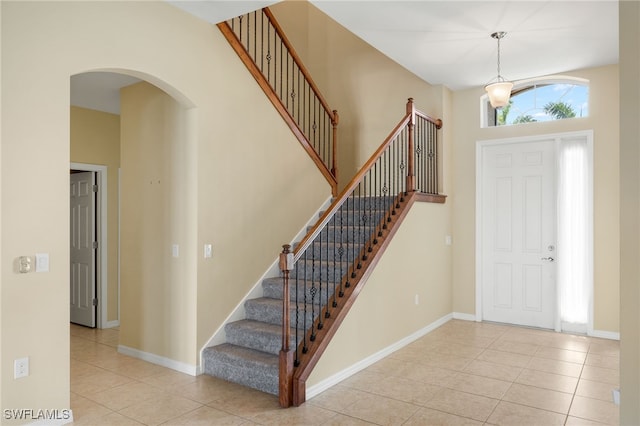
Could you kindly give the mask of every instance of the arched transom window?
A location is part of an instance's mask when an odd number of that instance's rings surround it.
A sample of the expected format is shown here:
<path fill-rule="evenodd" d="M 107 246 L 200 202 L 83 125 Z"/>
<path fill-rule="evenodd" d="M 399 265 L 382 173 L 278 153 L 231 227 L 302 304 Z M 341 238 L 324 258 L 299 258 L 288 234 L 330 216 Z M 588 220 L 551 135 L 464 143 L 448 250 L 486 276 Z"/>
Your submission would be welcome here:
<path fill-rule="evenodd" d="M 564 119 L 586 117 L 589 110 L 589 88 L 587 80 L 575 78 L 555 78 L 553 79 L 540 79 L 533 81 L 521 82 L 514 86 L 509 103 L 504 107 L 497 109 L 492 108 L 486 95 L 482 96 L 482 106 L 484 111 L 483 127 L 511 125 L 524 123 L 541 122 Z"/>

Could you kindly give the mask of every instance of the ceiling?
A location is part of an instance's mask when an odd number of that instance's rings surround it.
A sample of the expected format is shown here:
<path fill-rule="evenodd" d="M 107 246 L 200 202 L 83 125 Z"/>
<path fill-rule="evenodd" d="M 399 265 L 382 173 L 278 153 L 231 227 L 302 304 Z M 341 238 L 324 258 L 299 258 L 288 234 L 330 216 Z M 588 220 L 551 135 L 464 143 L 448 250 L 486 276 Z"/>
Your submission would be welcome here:
<path fill-rule="evenodd" d="M 618 63 L 618 0 L 582 1 L 578 0 L 496 1 L 418 0 L 410 1 L 352 0 L 309 0 L 318 8 L 368 43 L 430 84 L 441 84 L 453 90 L 482 86 L 497 75 L 497 43 L 489 34 L 504 30 L 507 34 L 501 42 L 501 74 L 507 79 L 516 80 L 560 73 L 572 70 Z M 271 4 L 277 1 L 231 1 L 209 0 L 185 1 L 177 0 L 170 3 L 213 24 Z M 104 77 L 96 73 L 87 79 L 98 82 Z M 80 89 L 74 85 L 75 76 L 72 80 L 72 104 L 74 99 L 73 92 Z"/>

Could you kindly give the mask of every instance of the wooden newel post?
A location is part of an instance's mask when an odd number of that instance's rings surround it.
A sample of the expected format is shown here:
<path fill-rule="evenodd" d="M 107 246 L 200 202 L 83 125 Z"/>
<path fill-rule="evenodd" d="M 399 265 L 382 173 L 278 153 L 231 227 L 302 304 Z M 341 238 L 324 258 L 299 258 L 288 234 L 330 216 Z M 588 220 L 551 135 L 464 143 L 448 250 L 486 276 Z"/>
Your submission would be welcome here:
<path fill-rule="evenodd" d="M 409 114 L 410 116 L 408 127 L 408 150 L 407 148 L 408 158 L 407 176 L 406 183 L 406 192 L 413 192 L 415 189 L 415 185 L 414 178 L 415 180 L 414 163 L 414 135 L 415 113 L 415 108 L 413 102 L 413 98 L 409 98 L 406 107 L 406 114 Z"/>
<path fill-rule="evenodd" d="M 332 135 L 333 139 L 332 156 L 332 167 L 331 172 L 337 183 L 338 179 L 337 154 L 337 142 L 338 136 L 337 129 L 339 122 L 339 116 L 337 110 L 333 110 L 332 129 L 333 133 Z M 332 188 L 332 193 L 333 197 L 337 197 L 338 193 L 338 184 Z"/>
<path fill-rule="evenodd" d="M 279 356 L 279 402 L 282 407 L 290 407 L 292 403 L 292 391 L 293 365 L 294 361 L 293 356 L 294 352 L 290 348 L 290 309 L 289 278 L 290 272 L 293 268 L 293 262 L 294 256 L 290 250 L 292 246 L 285 244 L 279 259 L 279 266 L 283 275 L 283 298 L 282 347 Z"/>

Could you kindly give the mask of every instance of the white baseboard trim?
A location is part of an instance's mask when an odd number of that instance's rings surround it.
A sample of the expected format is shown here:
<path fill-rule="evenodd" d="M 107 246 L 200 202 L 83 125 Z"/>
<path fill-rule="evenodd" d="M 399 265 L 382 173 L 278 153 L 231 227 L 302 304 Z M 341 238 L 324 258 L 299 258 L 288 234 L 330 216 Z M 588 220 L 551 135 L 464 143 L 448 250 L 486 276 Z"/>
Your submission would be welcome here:
<path fill-rule="evenodd" d="M 592 337 L 614 340 L 620 340 L 620 334 L 619 332 L 615 332 L 598 330 L 593 330 L 593 332 L 589 334 Z"/>
<path fill-rule="evenodd" d="M 420 330 L 383 349 L 345 369 L 331 376 L 317 384 L 306 389 L 306 398 L 308 400 L 328 389 L 369 366 L 422 337 L 449 321 L 453 318 L 452 314 L 447 314 Z"/>
<path fill-rule="evenodd" d="M 142 351 L 122 345 L 118 345 L 118 352 L 122 354 L 134 357 L 148 362 L 175 370 L 193 376 L 201 375 L 201 370 L 199 366 L 189 364 L 164 357 L 154 354 Z"/>
<path fill-rule="evenodd" d="M 112 328 L 119 327 L 120 325 L 120 324 L 119 320 L 117 320 L 107 321 L 103 328 Z"/>
<path fill-rule="evenodd" d="M 472 314 L 453 312 L 452 316 L 454 320 L 455 319 L 469 321 L 476 321 L 476 315 Z"/>

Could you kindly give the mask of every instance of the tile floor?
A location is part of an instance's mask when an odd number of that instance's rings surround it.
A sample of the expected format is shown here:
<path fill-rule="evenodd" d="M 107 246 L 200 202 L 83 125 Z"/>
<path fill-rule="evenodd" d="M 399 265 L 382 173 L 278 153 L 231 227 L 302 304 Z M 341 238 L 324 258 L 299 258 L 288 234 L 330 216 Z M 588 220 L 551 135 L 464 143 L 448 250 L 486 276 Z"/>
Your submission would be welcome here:
<path fill-rule="evenodd" d="M 619 387 L 619 342 L 503 325 L 452 320 L 433 332 L 311 399 L 299 408 L 280 409 L 276 397 L 206 376 L 193 377 L 117 353 L 118 329 L 97 330 L 71 325 L 71 404 L 76 424 L 91 425 L 279 425 L 286 424 L 309 425 L 554 425 L 619 424 L 619 409 L 612 401 L 612 389 Z"/>

